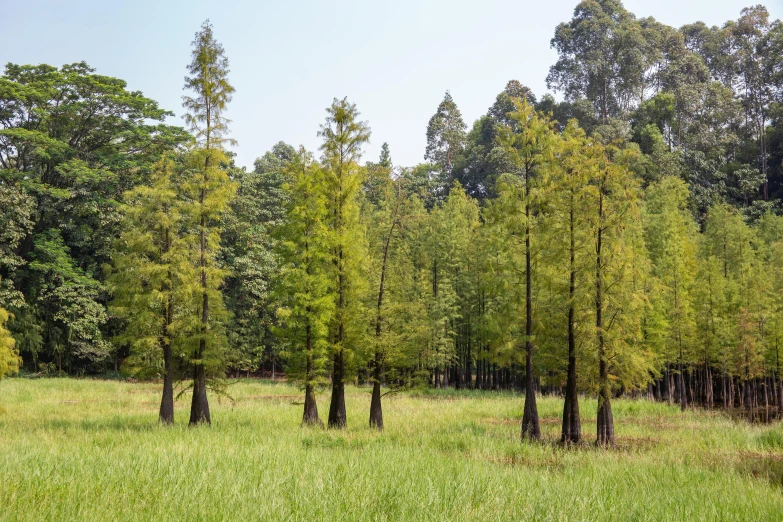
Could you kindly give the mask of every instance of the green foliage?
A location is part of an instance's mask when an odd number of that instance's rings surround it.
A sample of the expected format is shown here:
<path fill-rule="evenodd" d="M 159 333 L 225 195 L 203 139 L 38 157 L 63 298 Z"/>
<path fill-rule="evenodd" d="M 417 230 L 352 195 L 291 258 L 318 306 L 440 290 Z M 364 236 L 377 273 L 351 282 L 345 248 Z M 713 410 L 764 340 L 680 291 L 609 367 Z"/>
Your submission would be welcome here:
<path fill-rule="evenodd" d="M 355 105 L 345 99 L 335 101 L 326 109 L 327 116 L 318 133 L 324 140 L 320 148 L 323 153 L 324 185 L 327 206 L 330 210 L 329 231 L 328 238 L 333 263 L 332 282 L 334 305 L 334 317 L 332 323 L 332 351 L 349 369 L 355 365 L 354 358 L 363 345 L 366 326 L 362 295 L 366 290 L 363 270 L 366 237 L 359 218 L 360 205 L 359 199 L 364 173 L 358 164 L 362 147 L 370 139 L 370 129 L 367 123 L 358 120 L 359 113 Z M 344 369 L 334 370 L 340 374 Z"/>
<path fill-rule="evenodd" d="M 230 365 L 236 369 L 255 370 L 265 362 L 278 360 L 280 347 L 271 330 L 275 320 L 275 304 L 271 295 L 272 287 L 280 270 L 279 260 L 274 251 L 276 243 L 272 232 L 284 222 L 286 205 L 288 198 L 283 186 L 286 181 L 285 172 L 290 162 L 294 161 L 297 152 L 291 146 L 280 142 L 262 157 L 257 159 L 252 173 L 232 166 L 229 174 L 238 184 L 237 193 L 231 204 L 231 212 L 226 217 L 221 239 L 222 244 L 221 259 L 230 272 L 225 282 L 224 295 L 226 305 L 232 312 L 228 335 L 231 348 Z"/>
<path fill-rule="evenodd" d="M 6 324 L 9 319 L 10 315 L 5 309 L 0 308 L 0 381 L 4 376 L 15 374 L 19 368 L 20 358 L 15 346 L 15 341 L 10 332 L 6 327 Z"/>
<path fill-rule="evenodd" d="M 107 329 L 102 267 L 111 261 L 114 240 L 120 233 L 119 199 L 125 191 L 145 181 L 159 156 L 189 139 L 182 129 L 161 123 L 171 114 L 137 91 L 129 91 L 122 80 L 98 74 L 83 62 L 57 68 L 47 65 L 7 65 L 0 79 L 0 118 L 4 122 L 0 135 L 0 201 L 4 210 L 0 222 L 0 275 L 3 279 L 0 300 L 16 317 L 8 323 L 22 353 L 31 354 L 36 365 L 39 357 L 62 367 L 63 360 L 73 372 L 101 368 L 112 351 L 105 339 Z"/>
<path fill-rule="evenodd" d="M 427 145 L 425 155 L 425 160 L 429 160 L 438 166 L 447 181 L 447 189 L 450 182 L 453 168 L 464 147 L 466 126 L 459 110 L 450 93 L 447 91 L 435 114 L 430 119 L 427 128 Z"/>
<path fill-rule="evenodd" d="M 184 290 L 188 281 L 194 278 L 194 269 L 189 261 L 187 245 L 182 239 L 183 221 L 181 196 L 178 192 L 176 182 L 180 175 L 179 166 L 172 158 L 164 158 L 154 168 L 149 186 L 139 186 L 125 194 L 123 208 L 123 232 L 118 240 L 112 266 L 108 268 L 108 285 L 113 297 L 109 310 L 124 321 L 122 332 L 115 339 L 116 344 L 131 346 L 131 357 L 124 363 L 134 374 L 144 377 L 163 376 L 162 358 L 164 346 L 182 347 L 183 337 L 177 328 L 186 310 Z"/>
<path fill-rule="evenodd" d="M 275 290 L 275 301 L 279 307 L 276 311 L 280 326 L 273 330 L 284 343 L 287 376 L 300 381 L 305 386 L 318 386 L 326 384 L 326 373 L 330 344 L 329 332 L 335 309 L 332 256 L 329 232 L 330 213 L 327 207 L 326 174 L 304 149 L 300 149 L 285 171 L 287 180 L 282 187 L 287 202 L 285 208 L 287 217 L 275 231 L 277 241 L 276 249 L 280 259 L 280 271 Z"/>
<path fill-rule="evenodd" d="M 207 19 L 196 34 L 192 44 L 191 63 L 187 66 L 191 77 L 186 77 L 184 89 L 194 92 L 195 96 L 183 95 L 183 106 L 187 111 L 184 118 L 198 142 L 208 149 L 214 146 L 219 147 L 226 142 L 233 143 L 233 140 L 226 138 L 229 120 L 223 114 L 235 90 L 228 82 L 229 63 L 221 44 L 215 40 L 211 23 Z"/>

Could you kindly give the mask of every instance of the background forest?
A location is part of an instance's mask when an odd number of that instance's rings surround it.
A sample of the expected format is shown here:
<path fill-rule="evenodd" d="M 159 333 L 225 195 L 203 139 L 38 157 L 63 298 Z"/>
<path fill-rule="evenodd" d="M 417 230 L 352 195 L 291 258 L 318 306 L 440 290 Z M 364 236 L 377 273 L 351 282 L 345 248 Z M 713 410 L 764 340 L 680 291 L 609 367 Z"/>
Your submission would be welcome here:
<path fill-rule="evenodd" d="M 536 392 L 565 394 L 562 438 L 573 443 L 581 439 L 578 398 L 584 392 L 597 397 L 598 442 L 614 441 L 611 398 L 639 392 L 680 404 L 745 408 L 755 416 L 783 403 L 780 362 L 783 315 L 783 27 L 762 5 L 744 9 L 738 19 L 713 28 L 698 22 L 676 29 L 626 11 L 619 0 L 585 0 L 550 40 L 559 57 L 546 80 L 553 94 L 535 92 L 511 79 L 481 117 L 469 127 L 448 91 L 427 125 L 424 164 L 397 166 L 386 143 L 379 158 L 362 162 L 362 148 L 371 138 L 371 128 L 348 98 L 334 99 L 318 132 L 323 141 L 318 152 L 280 142 L 258 158 L 252 171 L 234 165 L 226 107 L 232 99 L 228 60 L 208 21 L 196 35 L 183 98 L 185 128 L 165 124 L 169 113 L 119 79 L 103 76 L 82 62 L 64 66 L 7 64 L 0 84 L 0 374 L 116 374 L 164 381 L 160 418 L 172 422 L 175 393 L 192 390 L 191 423 L 210 422 L 207 389 L 225 393 L 225 375 L 284 375 L 304 384 L 304 422 L 320 424 L 315 391 L 331 385 L 330 426 L 346 426 L 344 383 L 373 385 L 370 423 L 382 428 L 381 388 L 440 387 L 525 390 L 523 437 L 540 437 Z"/>

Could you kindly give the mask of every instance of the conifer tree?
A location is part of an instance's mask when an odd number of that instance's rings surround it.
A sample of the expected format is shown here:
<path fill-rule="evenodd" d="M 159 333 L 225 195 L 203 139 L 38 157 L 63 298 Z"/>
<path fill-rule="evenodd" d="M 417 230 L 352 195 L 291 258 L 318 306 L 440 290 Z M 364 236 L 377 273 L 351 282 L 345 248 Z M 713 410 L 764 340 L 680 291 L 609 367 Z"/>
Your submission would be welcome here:
<path fill-rule="evenodd" d="M 325 173 L 304 149 L 300 149 L 295 160 L 286 170 L 288 181 L 282 186 L 287 197 L 286 218 L 276 232 L 281 268 L 276 294 L 280 307 L 277 312 L 282 324 L 275 332 L 286 341 L 287 375 L 302 382 L 305 389 L 303 424 L 323 426 L 318 413 L 315 393 L 317 387 L 326 383 L 326 364 L 328 357 L 329 329 L 334 307 L 331 256 L 328 233 L 329 215 L 326 204 Z"/>
<path fill-rule="evenodd" d="M 171 424 L 174 420 L 174 383 L 175 315 L 182 296 L 178 294 L 179 282 L 194 276 L 194 270 L 188 263 L 188 254 L 180 237 L 181 215 L 179 198 L 175 187 L 176 166 L 171 158 L 163 158 L 154 168 L 150 186 L 140 186 L 125 193 L 123 208 L 123 232 L 118 240 L 108 281 L 113 298 L 109 309 L 126 321 L 125 329 L 117 341 L 131 345 L 133 359 L 137 365 L 158 367 L 157 362 L 162 359 L 163 389 L 159 417 L 160 423 Z"/>
<path fill-rule="evenodd" d="M 592 205 L 591 195 L 588 184 L 595 174 L 597 163 L 593 145 L 573 119 L 564 130 L 559 146 L 557 167 L 552 170 L 552 178 L 548 188 L 547 233 L 551 238 L 548 247 L 550 253 L 548 261 L 554 271 L 555 301 L 565 303 L 567 343 L 568 348 L 565 399 L 562 423 L 561 443 L 578 443 L 581 439 L 581 425 L 578 400 L 577 356 L 579 345 L 586 336 L 583 325 L 587 322 L 586 270 L 590 263 L 589 220 L 584 211 Z M 561 328 L 561 323 L 557 322 L 556 327 Z"/>
<path fill-rule="evenodd" d="M 537 217 L 542 192 L 540 188 L 545 185 L 544 177 L 553 155 L 554 135 L 551 122 L 547 118 L 536 113 L 533 107 L 524 99 L 513 98 L 515 110 L 507 115 L 512 124 L 499 127 L 499 143 L 505 150 L 516 171 L 509 177 L 501 178 L 499 204 L 503 206 L 508 220 L 507 233 L 522 239 L 524 243 L 522 255 L 524 266 L 515 269 L 525 274 L 524 323 L 525 359 L 525 405 L 522 423 L 522 438 L 536 440 L 540 439 L 540 427 L 536 402 L 533 357 L 535 346 L 534 317 L 534 286 L 536 282 L 533 271 L 539 246 L 538 241 Z"/>
<path fill-rule="evenodd" d="M 381 380 L 386 353 L 383 336 L 384 322 L 388 321 L 388 317 L 384 317 L 389 299 L 388 279 L 390 278 L 390 264 L 397 260 L 390 258 L 396 254 L 392 249 L 392 243 L 395 239 L 395 230 L 399 225 L 402 200 L 401 180 L 396 180 L 396 195 L 387 194 L 384 203 L 385 208 L 380 209 L 374 215 L 377 225 L 387 230 L 381 232 L 378 244 L 371 255 L 379 262 L 378 272 L 379 276 L 374 331 L 375 345 L 372 364 L 372 382 L 373 386 L 370 409 L 369 424 L 379 430 L 384 430 L 381 397 Z M 392 188 L 387 185 L 387 192 Z"/>
<path fill-rule="evenodd" d="M 440 168 L 444 177 L 445 189 L 450 188 L 455 163 L 464 149 L 466 137 L 466 125 L 458 108 L 449 91 L 447 91 L 436 112 L 429 121 L 426 134 L 427 140 L 425 159 L 433 162 Z"/>
<path fill-rule="evenodd" d="M 614 425 L 611 404 L 613 382 L 620 384 L 642 384 L 649 373 L 650 356 L 642 351 L 641 336 L 641 320 L 645 286 L 639 278 L 644 267 L 642 254 L 644 247 L 639 224 L 638 185 L 632 173 L 626 165 L 630 158 L 624 157 L 630 152 L 593 142 L 600 161 L 590 185 L 593 192 L 591 208 L 587 211 L 591 214 L 591 240 L 594 258 L 592 265 L 595 339 L 595 351 L 597 366 L 598 405 L 597 414 L 597 444 L 611 446 L 614 442 Z"/>
<path fill-rule="evenodd" d="M 688 208 L 689 194 L 687 186 L 680 178 L 666 176 L 648 188 L 646 206 L 646 242 L 655 275 L 661 284 L 654 298 L 663 302 L 663 308 L 668 311 L 666 334 L 667 344 L 677 350 L 674 357 L 677 361 L 676 388 L 681 408 L 685 409 L 687 402 L 686 384 L 684 375 L 694 341 L 695 325 L 693 298 L 693 285 L 696 272 L 696 225 Z"/>
<path fill-rule="evenodd" d="M 191 323 L 194 340 L 191 362 L 193 366 L 193 390 L 190 420 L 191 425 L 211 422 L 207 394 L 207 372 L 212 377 L 220 375 L 225 338 L 218 320 L 224 310 L 219 287 L 226 274 L 215 263 L 219 247 L 220 217 L 226 212 L 235 189 L 221 165 L 228 162 L 223 150 L 224 144 L 234 142 L 227 137 L 229 120 L 224 115 L 235 89 L 228 83 L 229 64 L 223 48 L 214 38 L 211 24 L 206 20 L 192 43 L 192 60 L 187 69 L 191 76 L 185 78 L 185 88 L 194 94 L 183 96 L 183 105 L 187 111 L 185 119 L 196 138 L 196 146 L 187 154 L 186 167 L 190 175 L 183 189 L 191 200 L 186 211 L 192 222 L 189 231 L 190 240 L 198 245 L 199 291 L 193 293 L 197 301 L 198 320 Z"/>
<path fill-rule="evenodd" d="M 333 324 L 333 364 L 332 393 L 328 423 L 329 427 L 344 428 L 347 424 L 344 392 L 347 358 L 352 355 L 352 349 L 359 341 L 359 330 L 356 326 L 357 308 L 360 304 L 358 288 L 361 284 L 360 270 L 362 234 L 360 229 L 358 197 L 361 186 L 361 171 L 357 163 L 361 155 L 361 148 L 370 139 L 370 129 L 366 122 L 358 121 L 359 113 L 355 106 L 345 99 L 335 100 L 327 110 L 327 117 L 319 132 L 324 141 L 321 147 L 323 154 L 323 166 L 326 174 L 327 204 L 331 213 L 330 232 L 334 271 L 335 313 Z"/>

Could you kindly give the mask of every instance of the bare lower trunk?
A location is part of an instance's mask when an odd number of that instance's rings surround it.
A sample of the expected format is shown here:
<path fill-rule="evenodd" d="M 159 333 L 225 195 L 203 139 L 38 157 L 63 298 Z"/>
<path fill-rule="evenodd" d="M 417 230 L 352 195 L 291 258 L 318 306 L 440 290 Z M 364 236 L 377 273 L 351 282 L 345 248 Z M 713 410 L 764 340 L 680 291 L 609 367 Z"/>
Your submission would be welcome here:
<path fill-rule="evenodd" d="M 597 232 L 596 251 L 596 328 L 598 340 L 599 378 L 599 389 L 597 419 L 597 445 L 614 445 L 614 429 L 611 405 L 611 395 L 608 365 L 605 343 L 603 317 L 603 264 L 602 257 L 603 223 L 604 219 L 603 208 L 603 191 L 599 195 L 599 227 Z"/>
<path fill-rule="evenodd" d="M 306 345 L 307 355 L 305 381 L 305 399 L 302 425 L 309 425 L 324 426 L 319 417 L 315 393 L 315 388 L 313 383 L 315 379 L 313 364 L 312 328 L 308 320 L 306 328 Z M 310 308 L 308 307 L 306 312 L 310 313 Z"/>
<path fill-rule="evenodd" d="M 379 361 L 376 361 L 374 372 L 374 378 L 369 421 L 370 426 L 383 431 L 383 418 L 381 398 L 381 385 L 380 381 L 381 377 L 381 366 Z"/>
<path fill-rule="evenodd" d="M 329 428 L 333 428 L 342 429 L 346 427 L 347 423 L 344 389 L 344 361 L 342 349 L 334 355 L 334 365 L 333 374 L 332 391 L 328 421 Z"/>
<path fill-rule="evenodd" d="M 174 406 L 173 383 L 173 361 L 171 346 L 165 343 L 163 348 L 164 358 L 164 375 L 163 390 L 159 414 L 159 420 L 161 424 L 173 424 L 174 420 Z"/>
<path fill-rule="evenodd" d="M 204 210 L 206 195 L 206 188 L 202 186 L 200 197 L 200 203 L 202 211 L 200 222 L 200 257 L 202 300 L 201 317 L 201 330 L 202 336 L 200 340 L 194 363 L 194 378 L 190 420 L 189 424 L 194 425 L 202 423 L 211 424 L 209 408 L 206 390 L 206 370 L 203 362 L 206 349 L 206 336 L 209 312 L 208 286 L 206 268 L 206 222 Z M 206 187 L 209 162 L 209 155 L 206 161 L 204 173 L 204 183 Z"/>
<path fill-rule="evenodd" d="M 597 444 L 602 445 L 613 445 L 615 440 L 613 418 L 611 404 L 611 395 L 608 382 L 607 363 L 602 359 L 599 365 L 599 373 L 601 384 L 598 400 L 597 425 Z"/>
<path fill-rule="evenodd" d="M 195 425 L 203 423 L 210 424 L 211 420 L 207 397 L 205 371 L 203 364 L 197 364 L 194 368 L 194 376 L 193 391 L 191 407 L 190 425 Z"/>
<path fill-rule="evenodd" d="M 574 317 L 574 301 L 576 285 L 575 245 L 574 228 L 574 203 L 572 194 L 571 199 L 570 222 L 570 272 L 569 295 L 568 324 L 568 360 L 567 377 L 561 436 L 561 443 L 578 443 L 581 438 L 581 427 L 577 391 L 576 348 L 575 344 Z"/>
<path fill-rule="evenodd" d="M 308 383 L 305 388 L 305 400 L 302 424 L 307 425 L 324 426 L 319 417 L 315 393 L 314 387 L 312 384 Z"/>
<path fill-rule="evenodd" d="M 524 411 L 521 429 L 521 439 L 540 440 L 540 428 L 536 402 L 533 369 L 533 345 L 532 338 L 533 330 L 532 307 L 531 241 L 530 222 L 530 196 L 529 185 L 530 168 L 525 168 L 525 194 L 526 198 L 525 209 L 526 218 L 525 231 L 525 245 L 526 311 L 525 324 L 526 344 L 526 379 Z"/>

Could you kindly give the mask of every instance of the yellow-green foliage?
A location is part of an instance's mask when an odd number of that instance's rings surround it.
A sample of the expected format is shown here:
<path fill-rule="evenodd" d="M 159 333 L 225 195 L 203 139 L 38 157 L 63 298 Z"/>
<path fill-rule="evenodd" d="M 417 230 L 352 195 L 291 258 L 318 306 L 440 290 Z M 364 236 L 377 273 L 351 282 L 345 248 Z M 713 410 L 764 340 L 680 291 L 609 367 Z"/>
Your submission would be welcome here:
<path fill-rule="evenodd" d="M 15 374 L 18 371 L 20 360 L 15 347 L 15 341 L 8 330 L 4 327 L 11 315 L 4 309 L 0 307 L 0 380 L 3 376 Z"/>

